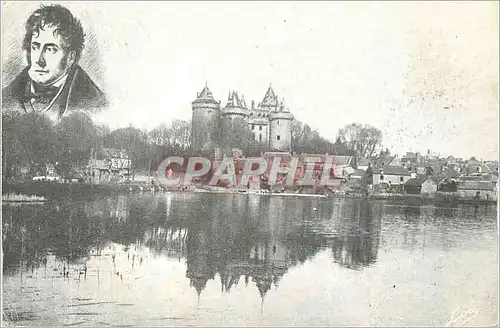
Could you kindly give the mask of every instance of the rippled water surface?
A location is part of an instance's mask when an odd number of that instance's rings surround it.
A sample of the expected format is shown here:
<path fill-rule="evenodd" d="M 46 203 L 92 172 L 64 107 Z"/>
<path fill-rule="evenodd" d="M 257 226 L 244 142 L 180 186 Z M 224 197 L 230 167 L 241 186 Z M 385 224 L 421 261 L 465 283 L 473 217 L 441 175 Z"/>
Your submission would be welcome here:
<path fill-rule="evenodd" d="M 335 326 L 358 325 L 436 325 L 490 325 L 498 323 L 498 251 L 496 206 L 401 206 L 385 202 L 276 196 L 163 193 L 159 194 L 120 196 L 89 202 L 52 202 L 40 205 L 3 206 L 3 314 L 6 325 L 102 326 L 125 325 L 139 326 L 234 325 L 331 325 Z"/>

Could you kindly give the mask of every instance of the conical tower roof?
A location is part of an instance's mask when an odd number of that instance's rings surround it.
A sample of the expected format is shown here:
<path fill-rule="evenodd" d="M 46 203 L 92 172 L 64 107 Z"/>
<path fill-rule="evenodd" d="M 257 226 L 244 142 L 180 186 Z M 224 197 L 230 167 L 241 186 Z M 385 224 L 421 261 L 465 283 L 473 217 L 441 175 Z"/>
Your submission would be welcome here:
<path fill-rule="evenodd" d="M 261 103 L 260 102 L 260 107 L 264 108 L 277 107 L 279 103 L 278 97 L 276 95 L 273 89 L 272 88 L 271 84 L 270 84 L 268 89 Z"/>
<path fill-rule="evenodd" d="M 213 103 L 218 104 L 218 103 L 213 97 L 212 93 L 208 87 L 207 83 L 205 83 L 205 85 L 203 89 L 199 94 L 198 92 L 197 99 L 192 103 Z"/>

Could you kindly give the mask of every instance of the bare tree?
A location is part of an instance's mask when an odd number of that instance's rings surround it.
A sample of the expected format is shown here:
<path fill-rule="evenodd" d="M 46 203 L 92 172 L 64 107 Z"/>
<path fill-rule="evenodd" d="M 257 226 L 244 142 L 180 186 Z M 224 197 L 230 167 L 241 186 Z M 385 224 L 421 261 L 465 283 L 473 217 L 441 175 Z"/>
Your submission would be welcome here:
<path fill-rule="evenodd" d="M 348 148 L 348 149 L 354 153 L 356 157 L 368 157 L 373 155 L 378 147 L 381 145 L 382 139 L 382 132 L 376 128 L 372 126 L 368 125 L 363 125 L 356 123 L 352 123 L 339 130 L 338 135 L 340 139 Z"/>

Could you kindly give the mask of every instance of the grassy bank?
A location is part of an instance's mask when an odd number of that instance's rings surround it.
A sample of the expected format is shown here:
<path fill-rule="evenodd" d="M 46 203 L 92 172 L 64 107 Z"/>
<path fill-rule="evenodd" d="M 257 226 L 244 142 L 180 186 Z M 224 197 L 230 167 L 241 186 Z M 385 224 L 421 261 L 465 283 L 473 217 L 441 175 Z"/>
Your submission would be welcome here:
<path fill-rule="evenodd" d="M 14 184 L 4 183 L 2 186 L 2 194 L 20 194 L 25 195 L 28 197 L 42 197 L 45 199 L 75 198 L 90 199 L 96 198 L 117 193 L 122 193 L 128 191 L 129 187 L 125 185 L 96 185 L 79 183 L 69 184 L 50 182 L 24 182 L 26 183 Z"/>
<path fill-rule="evenodd" d="M 14 202 L 25 203 L 38 202 L 42 202 L 46 200 L 46 199 L 47 198 L 34 195 L 29 195 L 14 193 L 8 193 L 2 195 L 2 201 L 5 202 Z"/>

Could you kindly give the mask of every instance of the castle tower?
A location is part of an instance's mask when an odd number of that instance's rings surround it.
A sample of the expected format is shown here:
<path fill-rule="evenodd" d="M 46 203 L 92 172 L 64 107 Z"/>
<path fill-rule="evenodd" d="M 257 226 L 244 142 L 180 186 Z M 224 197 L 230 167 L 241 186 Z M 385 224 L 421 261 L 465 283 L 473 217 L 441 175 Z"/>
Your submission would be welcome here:
<path fill-rule="evenodd" d="M 205 86 L 201 92 L 197 94 L 197 99 L 192 102 L 192 124 L 191 141 L 192 149 L 196 151 L 204 150 L 208 150 L 213 146 L 211 141 L 212 139 L 211 135 L 213 132 L 213 126 L 220 113 L 220 103 L 213 99 L 212 93 L 206 83 Z"/>
<path fill-rule="evenodd" d="M 287 151 L 291 151 L 291 132 L 293 117 L 289 110 L 285 108 L 283 101 L 275 107 L 276 109 L 269 111 L 269 128 L 270 126 L 269 136 L 270 148 L 273 150 Z M 277 104 L 277 98 L 276 101 Z"/>
<path fill-rule="evenodd" d="M 241 133 L 244 129 L 248 127 L 248 121 L 249 111 L 243 98 L 237 92 L 233 91 L 229 93 L 229 95 L 227 103 L 225 107 L 221 109 L 222 119 L 223 134 L 226 141 L 230 140 L 231 143 L 235 145 L 241 145 L 245 138 Z"/>

